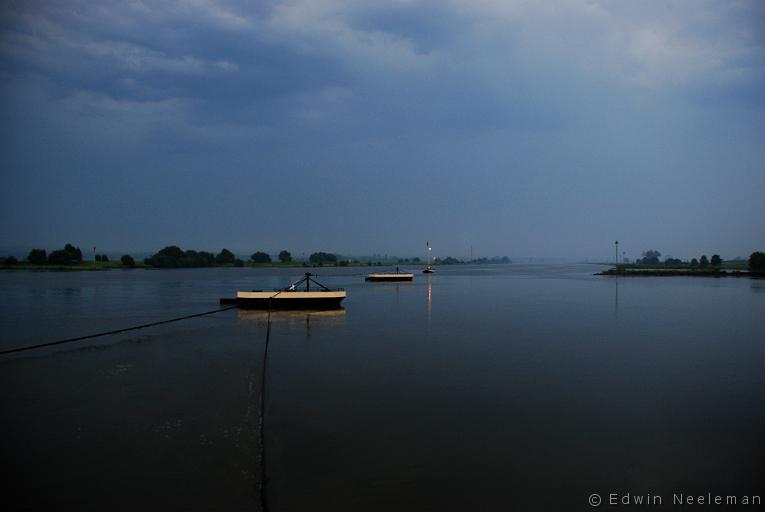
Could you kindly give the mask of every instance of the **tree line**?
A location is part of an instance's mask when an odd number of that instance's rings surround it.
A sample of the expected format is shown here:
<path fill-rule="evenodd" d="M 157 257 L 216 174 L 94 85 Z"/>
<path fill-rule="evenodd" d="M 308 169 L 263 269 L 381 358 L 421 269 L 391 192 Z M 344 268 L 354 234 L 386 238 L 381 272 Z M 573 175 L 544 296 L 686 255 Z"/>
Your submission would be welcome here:
<path fill-rule="evenodd" d="M 83 261 L 83 254 L 80 248 L 71 244 L 66 244 L 63 249 L 54 250 L 49 253 L 44 249 L 35 248 L 30 250 L 26 258 L 20 261 L 14 256 L 8 256 L 4 258 L 0 258 L 0 264 L 7 266 L 14 266 L 21 263 L 25 264 L 38 266 L 47 265 L 80 265 Z M 129 255 L 123 255 L 120 259 L 120 263 L 125 267 L 135 267 L 135 260 Z M 94 258 L 96 262 L 111 262 L 107 254 L 95 254 Z"/>
<path fill-rule="evenodd" d="M 666 257 L 662 263 L 661 258 L 661 252 L 654 250 L 647 250 L 642 253 L 643 257 L 635 260 L 635 264 L 655 266 L 661 265 L 670 266 L 683 266 L 702 269 L 711 268 L 718 268 L 723 265 L 724 261 L 718 254 L 712 255 L 711 259 L 704 254 L 698 258 L 693 258 L 689 261 L 683 261 L 677 258 Z M 748 265 L 751 272 L 759 274 L 765 272 L 765 252 L 756 251 L 751 254 L 748 260 Z"/>
<path fill-rule="evenodd" d="M 274 262 L 270 254 L 259 250 L 252 254 L 247 262 L 235 256 L 233 252 L 225 248 L 216 254 L 206 251 L 186 250 L 173 245 L 165 247 L 142 261 L 144 266 L 159 268 L 189 268 L 223 266 L 242 267 L 246 265 L 268 265 Z M 14 256 L 0 258 L 0 264 L 7 267 L 16 265 L 20 263 L 33 266 L 52 265 L 76 266 L 83 263 L 83 254 L 80 248 L 68 243 L 62 248 L 48 253 L 45 249 L 31 249 L 26 258 L 20 261 Z M 310 254 L 307 261 L 295 261 L 289 250 L 283 250 L 278 253 L 277 259 L 281 264 L 300 263 L 304 266 L 336 266 L 361 265 L 363 261 L 346 259 L 334 253 L 319 251 Z M 448 265 L 469 263 L 476 264 L 497 263 L 506 264 L 512 261 L 507 257 L 482 258 L 466 261 L 448 256 L 443 258 L 434 258 L 433 264 Z M 137 265 L 135 259 L 130 254 L 124 254 L 119 260 L 122 267 L 132 268 Z M 94 254 L 95 263 L 110 263 L 110 267 L 115 266 L 107 254 Z M 418 257 L 410 259 L 397 258 L 398 263 L 408 263 L 419 264 L 423 261 Z M 370 260 L 367 265 L 383 266 L 383 261 L 374 262 Z"/>
<path fill-rule="evenodd" d="M 643 258 L 639 258 L 636 260 L 636 264 L 647 265 L 657 265 L 661 264 L 675 266 L 689 266 L 693 267 L 706 268 L 710 266 L 715 267 L 720 267 L 724 262 L 718 254 L 714 254 L 711 258 L 711 261 L 706 255 L 702 255 L 699 259 L 693 258 L 689 261 L 683 261 L 677 258 L 667 257 L 662 264 L 661 259 L 661 253 L 656 250 L 649 250 L 642 253 Z"/>
<path fill-rule="evenodd" d="M 224 247 L 217 255 L 207 251 L 185 250 L 173 245 L 165 247 L 142 261 L 145 266 L 160 268 L 188 268 L 222 266 L 244 267 L 246 263 L 243 259 L 237 258 L 233 252 Z M 35 248 L 30 250 L 26 258 L 21 261 L 14 256 L 8 256 L 0 259 L 0 263 L 4 266 L 13 266 L 23 264 L 36 266 L 49 265 L 68 265 L 75 266 L 83 263 L 83 254 L 80 248 L 67 243 L 64 248 L 53 251 L 49 253 L 44 249 Z M 348 265 L 347 260 L 340 261 L 336 254 L 324 252 L 315 252 L 310 255 L 308 261 L 314 265 Z M 272 264 L 272 258 L 267 252 L 257 251 L 249 257 L 249 264 Z M 136 266 L 136 261 L 131 255 L 125 254 L 120 258 L 120 262 L 123 267 L 131 268 Z M 293 258 L 290 252 L 286 250 L 281 250 L 278 255 L 278 260 L 284 264 L 293 262 Z M 106 263 L 111 261 L 107 254 L 94 254 L 95 262 Z"/>
<path fill-rule="evenodd" d="M 217 255 L 204 251 L 189 250 L 185 251 L 176 246 L 168 246 L 159 251 L 152 256 L 144 260 L 145 265 L 161 268 L 205 267 L 220 266 L 229 266 L 242 267 L 246 264 L 242 259 L 236 258 L 232 252 L 225 248 Z M 320 266 L 327 264 L 338 264 L 338 256 L 332 253 L 316 252 L 310 255 L 308 261 L 312 264 Z M 257 251 L 251 255 L 249 260 L 251 264 L 269 264 L 273 262 L 270 254 L 262 251 Z M 283 249 L 278 255 L 278 260 L 284 264 L 294 262 L 291 253 Z"/>
<path fill-rule="evenodd" d="M 222 266 L 244 266 L 244 262 L 227 249 L 222 249 L 217 255 L 207 251 L 183 250 L 177 246 L 167 246 L 150 257 L 144 259 L 144 264 L 148 266 L 160 268 L 188 268 Z"/>

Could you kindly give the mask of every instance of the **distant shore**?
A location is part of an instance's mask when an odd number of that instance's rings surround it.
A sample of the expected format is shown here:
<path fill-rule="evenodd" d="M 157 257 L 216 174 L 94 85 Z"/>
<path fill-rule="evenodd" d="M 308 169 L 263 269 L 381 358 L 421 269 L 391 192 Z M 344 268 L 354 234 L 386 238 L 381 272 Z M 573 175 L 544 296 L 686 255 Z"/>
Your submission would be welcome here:
<path fill-rule="evenodd" d="M 43 272 L 50 271 L 100 271 L 122 269 L 147 269 L 153 268 L 141 262 L 136 262 L 134 266 L 128 267 L 125 266 L 119 261 L 97 262 L 91 261 L 85 261 L 75 264 L 33 264 L 25 262 L 21 262 L 11 265 L 0 265 L 0 270 L 9 271 L 39 271 Z"/>
<path fill-rule="evenodd" d="M 754 276 L 758 277 L 762 274 L 754 274 L 747 270 L 743 270 L 736 268 L 663 268 L 637 267 L 629 267 L 617 266 L 594 275 L 613 276 L 645 277 L 656 276 L 666 277 L 677 276 L 708 277 L 750 277 Z"/>
<path fill-rule="evenodd" d="M 21 262 L 11 265 L 0 265 L 0 270 L 5 271 L 59 272 L 94 271 L 143 269 L 148 270 L 163 269 L 159 267 L 155 267 L 138 261 L 132 266 L 125 266 L 119 261 L 98 262 L 90 261 L 84 261 L 76 264 L 33 264 L 25 262 Z M 308 262 L 294 261 L 288 262 L 253 263 L 249 262 L 241 266 L 231 265 L 196 266 L 184 267 L 172 267 L 176 268 L 198 269 L 207 268 L 326 268 L 361 267 L 365 268 L 374 267 L 389 267 L 393 266 L 410 267 L 423 267 L 426 263 L 401 263 L 393 261 L 369 262 L 351 262 L 339 264 L 329 264 L 319 265 Z"/>
<path fill-rule="evenodd" d="M 134 266 L 129 267 L 122 265 L 119 261 L 109 262 L 99 262 L 85 261 L 80 263 L 66 265 L 60 264 L 36 264 L 20 263 L 12 265 L 0 265 L 0 270 L 9 271 L 26 271 L 53 272 L 62 271 L 64 272 L 83 271 L 131 270 L 136 269 L 152 270 L 163 269 L 160 267 L 156 267 L 140 262 L 136 262 Z M 277 263 L 268 263 L 246 264 L 240 267 L 233 265 L 224 265 L 184 267 L 173 267 L 176 268 L 193 268 L 197 269 L 206 268 L 304 268 L 320 267 L 318 265 L 306 264 L 290 262 L 291 263 Z M 355 267 L 367 267 L 367 264 L 350 264 L 342 266 Z M 325 265 L 326 267 L 335 265 Z"/>

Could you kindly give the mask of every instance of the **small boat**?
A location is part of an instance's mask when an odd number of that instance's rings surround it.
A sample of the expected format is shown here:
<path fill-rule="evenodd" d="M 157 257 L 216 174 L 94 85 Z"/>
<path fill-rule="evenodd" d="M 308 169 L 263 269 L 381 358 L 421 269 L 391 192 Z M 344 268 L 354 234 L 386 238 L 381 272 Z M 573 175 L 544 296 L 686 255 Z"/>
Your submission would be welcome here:
<path fill-rule="evenodd" d="M 414 273 L 405 273 L 400 271 L 399 267 L 396 267 L 395 272 L 387 273 L 376 273 L 368 274 L 365 279 L 367 281 L 412 281 L 414 277 Z"/>
<path fill-rule="evenodd" d="M 340 307 L 340 302 L 347 297 L 346 290 L 340 289 L 332 290 L 313 279 L 311 273 L 306 273 L 305 277 L 286 288 L 269 291 L 254 290 L 250 291 L 237 291 L 236 297 L 232 299 L 224 298 L 220 299 L 220 304 L 231 304 L 241 308 L 260 309 L 333 309 Z M 320 288 L 314 291 L 310 289 L 311 282 Z M 301 284 L 305 284 L 305 290 L 297 290 Z"/>
<path fill-rule="evenodd" d="M 427 274 L 434 273 L 435 271 L 430 263 L 434 261 L 434 260 L 431 255 L 432 251 L 432 247 L 429 244 L 429 242 L 426 242 L 426 246 L 428 251 L 427 258 L 427 266 L 423 270 L 422 272 Z"/>

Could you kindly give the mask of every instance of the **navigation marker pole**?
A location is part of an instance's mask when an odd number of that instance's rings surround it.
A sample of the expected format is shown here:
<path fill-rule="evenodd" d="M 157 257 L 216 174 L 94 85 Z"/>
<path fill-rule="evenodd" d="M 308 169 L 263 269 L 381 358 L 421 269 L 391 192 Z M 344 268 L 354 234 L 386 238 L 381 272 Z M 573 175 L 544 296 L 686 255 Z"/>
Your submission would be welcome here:
<path fill-rule="evenodd" d="M 618 240 L 616 241 L 615 242 L 615 266 L 618 266 L 618 244 L 619 244 Z"/>

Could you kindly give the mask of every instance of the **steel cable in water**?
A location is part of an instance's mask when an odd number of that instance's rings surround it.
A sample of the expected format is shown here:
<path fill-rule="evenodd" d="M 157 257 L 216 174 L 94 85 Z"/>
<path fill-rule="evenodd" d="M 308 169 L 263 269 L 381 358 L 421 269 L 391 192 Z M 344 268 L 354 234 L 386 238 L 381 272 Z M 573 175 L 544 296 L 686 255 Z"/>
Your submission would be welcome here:
<path fill-rule="evenodd" d="M 267 512 L 267 505 L 266 486 L 267 482 L 266 471 L 265 425 L 265 410 L 266 388 L 267 373 L 268 351 L 270 339 L 271 325 L 271 300 L 284 291 L 282 290 L 268 298 L 267 324 L 265 346 L 264 346 L 259 406 L 259 434 L 259 448 L 260 468 L 261 472 L 259 486 L 262 512 Z"/>
<path fill-rule="evenodd" d="M 36 349 L 79 341 L 141 329 L 164 324 L 175 322 L 192 318 L 204 316 L 233 309 L 237 306 L 227 307 L 200 313 L 193 314 L 131 327 L 123 328 L 94 334 L 71 338 L 45 343 L 9 349 L 0 351 L 0 355 L 2 355 Z"/>

